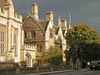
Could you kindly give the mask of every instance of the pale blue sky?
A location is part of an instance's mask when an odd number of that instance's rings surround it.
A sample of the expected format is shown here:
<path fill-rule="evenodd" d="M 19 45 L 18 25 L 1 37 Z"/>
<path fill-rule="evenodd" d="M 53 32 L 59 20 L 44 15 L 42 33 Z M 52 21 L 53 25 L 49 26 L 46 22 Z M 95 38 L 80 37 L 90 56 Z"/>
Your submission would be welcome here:
<path fill-rule="evenodd" d="M 88 26 L 92 28 L 96 27 L 99 33 L 100 33 L 100 0 L 13 0 L 15 7 L 16 11 L 24 16 L 26 16 L 30 11 L 31 13 L 31 9 L 32 3 L 37 2 L 39 6 L 39 17 L 43 19 L 45 19 L 46 10 L 47 11 L 52 11 L 54 12 L 54 16 L 55 22 L 57 21 L 57 17 L 60 16 L 61 16 L 62 20 L 63 18 L 67 18 L 68 21 L 68 15 L 71 11 L 72 15 L 72 24 L 81 23 L 90 25 Z"/>

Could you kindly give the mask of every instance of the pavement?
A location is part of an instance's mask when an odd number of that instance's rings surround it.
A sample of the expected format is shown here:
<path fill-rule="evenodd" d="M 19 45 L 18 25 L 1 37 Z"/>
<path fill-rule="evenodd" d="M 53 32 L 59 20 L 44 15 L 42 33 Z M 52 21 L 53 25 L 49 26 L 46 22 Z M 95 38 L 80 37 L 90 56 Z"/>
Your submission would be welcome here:
<path fill-rule="evenodd" d="M 62 71 L 57 71 L 45 72 L 38 73 L 26 74 L 20 74 L 23 75 L 44 75 L 51 74 L 55 74 L 59 73 L 70 72 L 74 70 L 64 70 Z"/>

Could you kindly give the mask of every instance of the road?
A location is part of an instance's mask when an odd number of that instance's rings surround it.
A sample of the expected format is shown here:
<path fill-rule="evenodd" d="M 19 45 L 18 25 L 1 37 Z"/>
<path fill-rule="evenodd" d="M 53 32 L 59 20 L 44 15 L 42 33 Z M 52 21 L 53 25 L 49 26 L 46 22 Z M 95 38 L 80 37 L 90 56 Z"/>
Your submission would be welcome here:
<path fill-rule="evenodd" d="M 50 75 L 100 75 L 100 70 L 96 71 L 91 71 L 87 69 L 86 70 L 82 70 L 69 72 L 56 74 L 49 74 Z M 48 75 L 48 74 L 47 74 L 47 75 Z"/>
<path fill-rule="evenodd" d="M 70 71 L 57 73 L 53 73 L 45 74 L 47 73 L 41 74 L 24 74 L 27 75 L 100 75 L 100 70 L 96 71 L 91 71 L 88 69 L 80 69 L 82 70 L 74 71 Z"/>

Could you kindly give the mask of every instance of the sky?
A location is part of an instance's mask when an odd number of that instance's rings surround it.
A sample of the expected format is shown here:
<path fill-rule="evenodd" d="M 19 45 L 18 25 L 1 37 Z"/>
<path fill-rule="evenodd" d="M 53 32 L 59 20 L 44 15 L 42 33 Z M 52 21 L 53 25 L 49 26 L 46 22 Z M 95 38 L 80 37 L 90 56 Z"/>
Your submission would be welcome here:
<path fill-rule="evenodd" d="M 60 15 L 61 19 L 67 19 L 68 23 L 69 21 L 69 13 L 71 13 L 71 23 L 74 24 L 80 23 L 84 24 L 88 24 L 91 29 L 94 28 L 96 28 L 99 33 L 100 33 L 100 0 L 13 0 L 15 7 L 16 12 L 17 12 L 23 16 L 24 17 L 30 13 L 31 11 L 32 5 L 34 2 L 38 3 L 39 9 L 39 16 L 41 19 L 45 19 L 45 15 L 47 11 L 53 11 L 54 15 L 54 20 L 56 24 L 57 21 L 58 15 L 59 17 Z"/>

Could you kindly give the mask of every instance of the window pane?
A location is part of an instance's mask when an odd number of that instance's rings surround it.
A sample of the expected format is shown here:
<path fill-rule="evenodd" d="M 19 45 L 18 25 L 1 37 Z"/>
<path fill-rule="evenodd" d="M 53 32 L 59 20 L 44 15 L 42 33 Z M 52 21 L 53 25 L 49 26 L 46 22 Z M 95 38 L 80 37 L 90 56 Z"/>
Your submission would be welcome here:
<path fill-rule="evenodd" d="M 4 33 L 5 34 L 4 32 L 0 32 L 0 55 L 4 55 L 5 50 L 4 52 L 5 48 L 5 41 L 4 43 L 5 39 Z"/>

